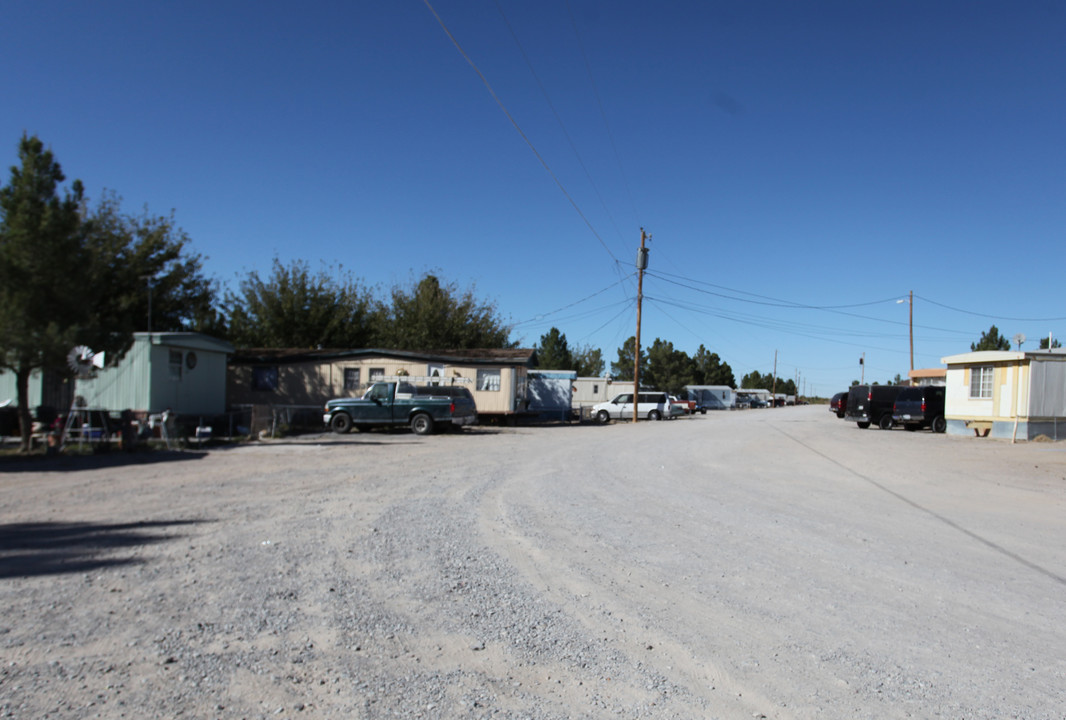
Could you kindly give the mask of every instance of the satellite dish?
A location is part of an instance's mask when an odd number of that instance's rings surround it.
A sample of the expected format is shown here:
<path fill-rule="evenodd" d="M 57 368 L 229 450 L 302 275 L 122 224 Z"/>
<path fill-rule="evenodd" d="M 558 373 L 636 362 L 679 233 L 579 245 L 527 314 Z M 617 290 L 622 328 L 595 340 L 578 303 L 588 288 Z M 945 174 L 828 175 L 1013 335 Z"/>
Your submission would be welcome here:
<path fill-rule="evenodd" d="M 95 353 L 87 346 L 81 345 L 74 348 L 68 353 L 67 360 L 70 367 L 75 373 L 78 378 L 83 379 L 91 377 L 95 368 L 104 368 L 104 353 Z"/>
<path fill-rule="evenodd" d="M 1026 337 L 1023 333 L 1019 333 L 1013 336 L 1013 341 L 1018 349 L 1020 350 L 1021 345 L 1026 341 Z"/>

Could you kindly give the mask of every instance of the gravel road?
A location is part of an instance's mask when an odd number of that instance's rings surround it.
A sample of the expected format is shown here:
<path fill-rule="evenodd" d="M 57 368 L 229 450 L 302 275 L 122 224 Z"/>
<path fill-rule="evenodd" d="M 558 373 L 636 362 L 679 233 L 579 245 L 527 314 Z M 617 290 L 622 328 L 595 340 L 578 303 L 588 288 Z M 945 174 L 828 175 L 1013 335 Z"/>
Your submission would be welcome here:
<path fill-rule="evenodd" d="M 0 462 L 0 716 L 22 718 L 928 718 L 1065 718 L 1066 703 L 1066 446 L 855 428 L 817 406 L 711 414 L 657 423 L 468 430 L 422 438 L 406 432 L 307 436 L 203 452 Z"/>

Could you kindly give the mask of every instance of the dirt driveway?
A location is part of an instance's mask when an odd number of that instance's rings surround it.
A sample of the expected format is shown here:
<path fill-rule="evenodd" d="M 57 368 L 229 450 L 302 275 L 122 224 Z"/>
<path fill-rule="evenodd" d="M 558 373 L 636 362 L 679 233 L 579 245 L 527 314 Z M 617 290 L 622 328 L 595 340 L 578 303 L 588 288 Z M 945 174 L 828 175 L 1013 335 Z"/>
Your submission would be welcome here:
<path fill-rule="evenodd" d="M 895 431 L 859 430 L 816 406 L 712 414 L 662 423 L 477 430 L 422 438 L 404 432 L 304 437 L 199 453 L 0 464 L 0 716 L 21 718 L 930 718 L 1066 718 L 1066 444 L 1019 444 Z"/>

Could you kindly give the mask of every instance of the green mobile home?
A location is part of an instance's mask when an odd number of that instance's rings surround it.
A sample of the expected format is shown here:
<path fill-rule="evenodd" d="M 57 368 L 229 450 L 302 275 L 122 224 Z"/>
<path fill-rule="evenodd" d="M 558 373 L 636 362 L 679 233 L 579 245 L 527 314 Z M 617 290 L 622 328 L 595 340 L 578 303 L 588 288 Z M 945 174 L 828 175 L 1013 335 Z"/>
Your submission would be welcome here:
<path fill-rule="evenodd" d="M 197 333 L 183 332 L 135 333 L 133 346 L 118 363 L 97 371 L 92 378 L 75 380 L 75 394 L 83 398 L 87 407 L 115 412 L 129 409 L 138 414 L 158 413 L 168 409 L 179 415 L 222 415 L 226 410 L 226 381 L 227 359 L 234 349 L 229 343 Z"/>

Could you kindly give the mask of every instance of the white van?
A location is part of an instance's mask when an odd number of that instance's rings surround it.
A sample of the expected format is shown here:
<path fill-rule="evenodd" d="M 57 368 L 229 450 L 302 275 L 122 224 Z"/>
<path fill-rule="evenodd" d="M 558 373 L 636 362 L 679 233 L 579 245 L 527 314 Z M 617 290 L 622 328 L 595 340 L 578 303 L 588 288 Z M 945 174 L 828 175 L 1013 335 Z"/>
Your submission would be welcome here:
<path fill-rule="evenodd" d="M 617 395 L 614 399 L 607 402 L 597 404 L 592 407 L 592 416 L 600 423 L 606 423 L 612 420 L 632 420 L 634 407 L 632 393 L 625 393 Z M 650 391 L 639 393 L 637 411 L 639 418 L 654 420 L 668 419 L 672 416 L 671 407 L 671 401 L 665 392 Z"/>

